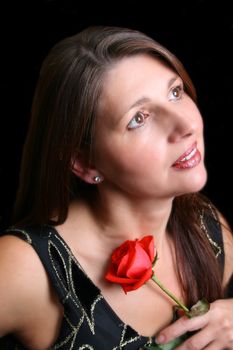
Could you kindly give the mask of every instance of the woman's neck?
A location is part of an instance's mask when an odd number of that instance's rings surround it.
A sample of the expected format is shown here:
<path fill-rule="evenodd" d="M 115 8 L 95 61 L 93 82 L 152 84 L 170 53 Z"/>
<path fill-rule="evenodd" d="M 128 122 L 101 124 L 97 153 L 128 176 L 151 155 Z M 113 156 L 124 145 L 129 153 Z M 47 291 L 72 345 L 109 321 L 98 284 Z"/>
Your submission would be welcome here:
<path fill-rule="evenodd" d="M 89 210 L 90 215 L 98 228 L 97 231 L 103 240 L 109 241 L 110 240 L 119 243 L 125 240 L 139 238 L 146 235 L 154 235 L 158 243 L 163 241 L 166 231 L 168 221 L 171 213 L 172 205 L 172 198 L 159 200 L 151 199 L 127 198 L 120 195 L 108 196 L 100 194 L 93 200 L 91 204 L 87 205 L 87 210 Z"/>

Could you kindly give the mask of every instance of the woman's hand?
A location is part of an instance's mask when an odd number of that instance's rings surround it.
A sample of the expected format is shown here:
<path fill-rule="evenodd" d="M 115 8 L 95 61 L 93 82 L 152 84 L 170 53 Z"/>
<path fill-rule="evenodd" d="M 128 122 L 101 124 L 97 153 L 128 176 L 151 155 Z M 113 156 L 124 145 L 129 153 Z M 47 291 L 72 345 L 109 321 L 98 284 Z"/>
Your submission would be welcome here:
<path fill-rule="evenodd" d="M 161 345 L 174 339 L 187 332 L 198 331 L 175 349 L 178 350 L 233 350 L 233 299 L 226 299 L 224 300 L 218 300 L 210 304 L 210 309 L 206 314 L 188 319 L 185 315 L 169 326 L 160 331 L 156 339 Z"/>

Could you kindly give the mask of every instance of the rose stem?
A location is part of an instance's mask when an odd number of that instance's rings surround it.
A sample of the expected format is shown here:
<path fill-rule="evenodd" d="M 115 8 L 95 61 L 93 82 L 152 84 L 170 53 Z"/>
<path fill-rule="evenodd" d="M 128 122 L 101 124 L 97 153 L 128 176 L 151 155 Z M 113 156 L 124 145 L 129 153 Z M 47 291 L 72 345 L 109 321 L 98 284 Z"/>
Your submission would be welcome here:
<path fill-rule="evenodd" d="M 152 278 L 152 279 L 164 292 L 180 306 L 186 313 L 189 312 L 189 309 L 178 300 L 171 292 L 167 290 L 157 278 L 154 273 L 151 278 Z"/>

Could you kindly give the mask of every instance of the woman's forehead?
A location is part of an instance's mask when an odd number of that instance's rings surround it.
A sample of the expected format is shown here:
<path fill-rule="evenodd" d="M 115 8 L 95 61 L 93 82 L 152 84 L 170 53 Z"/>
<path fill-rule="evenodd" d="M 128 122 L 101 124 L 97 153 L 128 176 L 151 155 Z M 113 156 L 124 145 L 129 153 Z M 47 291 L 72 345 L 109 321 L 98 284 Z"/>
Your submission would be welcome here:
<path fill-rule="evenodd" d="M 108 70 L 104 80 L 103 89 L 100 104 L 101 107 L 106 106 L 110 108 L 118 108 L 120 103 L 124 111 L 129 109 L 134 105 L 137 100 L 145 99 L 148 94 L 150 94 L 152 89 L 161 90 L 165 88 L 170 80 L 176 78 L 178 74 L 168 67 L 162 62 L 160 60 L 149 55 L 136 55 L 121 59 Z"/>

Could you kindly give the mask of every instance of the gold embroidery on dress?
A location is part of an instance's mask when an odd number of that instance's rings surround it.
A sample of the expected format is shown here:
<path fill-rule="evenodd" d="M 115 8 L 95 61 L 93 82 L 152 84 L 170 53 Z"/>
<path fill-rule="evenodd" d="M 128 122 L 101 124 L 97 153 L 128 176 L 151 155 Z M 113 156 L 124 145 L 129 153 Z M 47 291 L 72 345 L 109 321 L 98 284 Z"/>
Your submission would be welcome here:
<path fill-rule="evenodd" d="M 114 347 L 112 350 L 123 350 L 123 346 L 124 346 L 140 339 L 142 338 L 140 337 L 142 336 L 138 335 L 127 340 L 124 340 L 124 339 L 126 332 L 128 326 L 125 324 L 123 324 L 123 328 L 122 332 L 119 346 Z"/>
<path fill-rule="evenodd" d="M 77 303 L 76 300 L 80 301 L 76 293 L 73 279 L 72 270 L 72 265 L 77 263 L 77 261 L 72 253 L 64 244 L 59 238 L 56 234 L 55 236 L 57 238 L 58 238 L 65 248 L 68 254 L 68 270 L 67 272 L 67 267 L 61 253 L 54 243 L 51 241 L 49 241 L 49 255 L 52 263 L 53 269 L 54 269 L 59 280 L 63 287 L 67 292 L 66 296 L 64 300 L 65 300 L 70 297 L 78 309 L 79 308 L 82 314 L 81 320 L 84 316 L 89 326 L 92 333 L 93 334 L 95 334 L 95 325 L 94 312 L 96 304 L 104 297 L 100 293 L 93 302 L 91 306 L 91 318 L 90 318 L 85 310 L 82 306 L 81 303 Z M 56 250 L 60 257 L 66 274 L 66 280 L 68 288 L 68 291 L 67 289 L 59 275 L 58 271 L 57 271 L 51 251 L 51 245 Z M 76 298 L 73 298 L 72 295 L 75 295 Z M 80 328 L 80 325 L 77 327 Z M 79 264 L 78 267 L 80 266 Z"/>
<path fill-rule="evenodd" d="M 18 229 L 13 227 L 10 228 L 5 231 L 8 232 L 17 232 L 23 234 L 25 236 L 27 243 L 32 244 L 32 241 L 29 235 L 26 231 L 22 229 Z"/>
<path fill-rule="evenodd" d="M 91 306 L 91 319 L 88 315 L 85 309 L 80 305 L 82 312 L 84 315 L 92 333 L 93 334 L 95 334 L 95 327 L 94 312 L 96 304 L 102 299 L 103 299 L 103 297 L 100 293 L 93 302 Z M 74 282 L 72 276 L 72 265 L 74 262 L 73 255 L 69 255 L 69 269 L 70 285 L 73 293 L 76 297 L 78 301 L 79 299 L 76 293 Z"/>
<path fill-rule="evenodd" d="M 48 246 L 48 250 L 52 266 L 60 282 L 64 289 L 67 293 L 63 301 L 64 302 L 69 298 L 72 300 L 76 307 L 76 308 L 81 310 L 81 316 L 77 325 L 73 325 L 70 321 L 67 315 L 64 314 L 64 317 L 72 330 L 70 334 L 62 341 L 59 343 L 54 345 L 52 349 L 58 349 L 67 344 L 72 338 L 72 342 L 70 346 L 70 350 L 73 348 L 76 337 L 79 330 L 84 320 L 84 313 L 82 307 L 76 302 L 75 298 L 72 297 L 71 289 L 70 274 L 67 270 L 67 267 L 63 257 L 61 253 L 55 244 L 50 240 L 49 239 Z M 56 268 L 56 265 L 53 258 L 51 250 L 51 247 L 53 247 L 59 255 L 60 258 L 62 262 L 65 273 L 66 283 L 67 281 L 67 286 L 65 286 Z M 72 262 L 68 259 L 68 266 Z M 68 271 L 69 269 L 70 271 L 70 267 L 68 267 Z M 72 275 L 71 278 L 72 280 Z M 68 286 L 68 291 L 67 289 Z"/>
<path fill-rule="evenodd" d="M 202 210 L 202 212 L 200 214 L 200 226 L 202 230 L 205 234 L 210 243 L 213 247 L 215 254 L 216 259 L 222 252 L 222 248 L 211 238 L 206 227 L 204 223 L 204 210 Z M 211 212 L 215 221 L 219 224 L 218 218 L 216 216 L 211 205 L 210 204 L 208 205 Z"/>
<path fill-rule="evenodd" d="M 75 257 L 72 252 L 56 234 L 55 236 L 60 242 L 66 250 L 68 254 L 69 258 L 68 259 L 68 272 L 62 256 L 55 245 L 50 241 L 50 242 L 53 246 L 58 252 L 63 262 L 63 265 L 66 272 L 66 277 L 69 290 L 72 290 L 73 293 L 76 297 L 78 301 L 79 299 L 76 293 L 73 279 L 72 274 L 72 264 L 76 264 L 82 271 L 85 275 L 89 279 Z M 78 306 L 73 297 L 72 300 L 75 302 L 76 306 L 80 308 L 86 319 L 92 333 L 93 334 L 95 334 L 95 327 L 94 312 L 96 304 L 104 297 L 100 294 L 99 294 L 92 304 L 91 307 L 91 319 L 88 315 L 85 310 L 81 305 L 80 303 Z M 53 264 L 54 268 L 60 281 L 62 281 L 61 280 L 54 264 L 53 262 Z M 51 262 L 52 260 L 52 255 L 50 254 Z"/>
<path fill-rule="evenodd" d="M 69 282 L 69 274 L 67 270 L 66 264 L 63 257 L 61 253 L 57 247 L 53 242 L 49 240 L 48 243 L 48 251 L 50 259 L 50 260 L 52 263 L 53 268 L 57 276 L 57 277 L 65 290 L 66 290 L 69 295 L 71 293 L 67 290 L 67 286 L 65 285 L 64 285 L 63 281 L 60 277 L 60 275 L 58 271 L 57 272 L 56 264 L 54 262 L 53 256 L 51 250 L 51 246 L 55 249 L 59 256 L 62 262 L 63 267 L 66 275 L 66 281 L 69 288 L 68 280 Z"/>
<path fill-rule="evenodd" d="M 71 339 L 73 337 L 70 349 L 68 350 L 71 350 L 73 348 L 74 342 L 78 333 L 79 330 L 84 320 L 84 315 L 81 317 L 77 326 L 73 326 L 70 321 L 68 317 L 64 314 L 64 317 L 72 330 L 70 334 L 62 341 L 60 343 L 56 344 L 51 348 L 54 350 L 58 349 L 60 348 L 69 342 Z"/>

